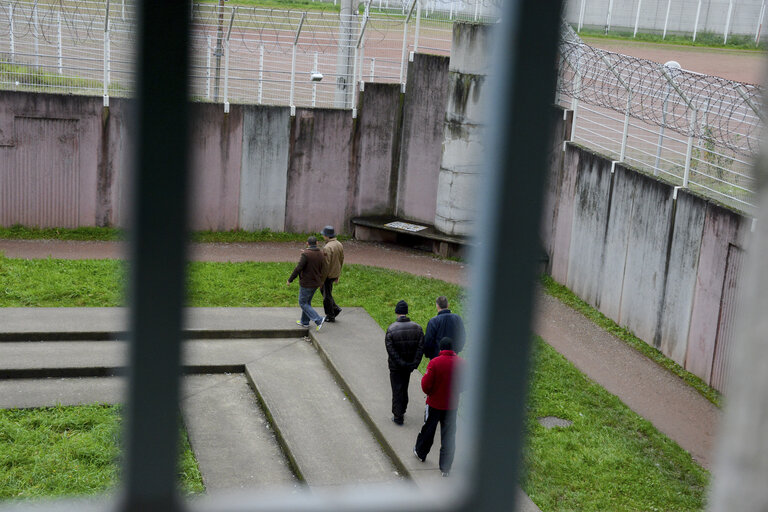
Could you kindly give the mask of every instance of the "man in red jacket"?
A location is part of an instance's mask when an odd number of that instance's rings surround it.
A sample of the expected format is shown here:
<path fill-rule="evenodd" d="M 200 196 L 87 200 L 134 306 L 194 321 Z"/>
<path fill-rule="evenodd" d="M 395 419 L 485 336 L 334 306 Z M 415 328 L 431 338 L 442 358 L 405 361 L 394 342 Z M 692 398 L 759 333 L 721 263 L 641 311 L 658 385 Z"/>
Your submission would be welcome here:
<path fill-rule="evenodd" d="M 455 388 L 456 380 L 463 367 L 464 362 L 453 350 L 453 340 L 445 336 L 440 342 L 440 351 L 438 356 L 431 360 L 427 367 L 427 371 L 421 381 L 422 390 L 427 394 L 424 426 L 418 435 L 414 449 L 414 454 L 423 462 L 431 449 L 438 424 L 441 430 L 441 443 L 439 461 L 439 466 L 443 477 L 447 477 L 451 469 L 455 450 L 456 421 L 459 395 L 459 389 Z"/>

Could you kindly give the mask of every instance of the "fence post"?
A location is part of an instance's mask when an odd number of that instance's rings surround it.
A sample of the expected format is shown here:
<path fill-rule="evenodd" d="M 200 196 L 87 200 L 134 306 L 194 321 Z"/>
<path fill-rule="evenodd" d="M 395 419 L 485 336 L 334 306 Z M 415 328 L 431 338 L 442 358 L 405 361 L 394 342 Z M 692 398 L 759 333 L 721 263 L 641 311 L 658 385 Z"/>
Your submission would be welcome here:
<path fill-rule="evenodd" d="M 762 1 L 760 12 L 757 24 L 755 40 L 755 45 L 758 46 L 764 17 L 766 8 L 766 4 L 765 0 Z"/>
<path fill-rule="evenodd" d="M 370 76 L 370 80 L 372 83 L 375 79 L 375 57 L 372 57 L 371 59 Z"/>
<path fill-rule="evenodd" d="M 230 40 L 232 27 L 237 11 L 238 7 L 234 7 L 232 12 L 224 45 L 225 59 L 224 95 L 224 112 L 229 113 L 228 89 L 229 71 Z"/>
<path fill-rule="evenodd" d="M 613 0 L 609 0 L 605 27 L 604 33 L 607 34 L 609 33 L 611 26 L 611 20 L 613 4 Z"/>
<path fill-rule="evenodd" d="M 671 93 L 670 86 L 671 85 L 667 84 L 667 90 L 665 98 L 662 107 L 662 123 L 660 128 L 659 137 L 657 145 L 657 151 L 654 166 L 654 176 L 658 175 L 658 172 L 660 168 L 660 159 L 664 137 L 664 134 L 666 123 L 668 100 Z"/>
<path fill-rule="evenodd" d="M 577 122 L 578 101 L 578 97 L 579 91 L 581 87 L 581 74 L 578 68 L 578 59 L 577 59 L 575 68 L 574 81 L 573 93 L 571 107 L 572 112 L 573 110 L 573 115 L 571 127 L 571 134 L 570 141 L 573 142 L 575 141 L 575 137 Z"/>
<path fill-rule="evenodd" d="M 474 21 L 478 21 L 479 13 L 479 8 L 480 0 L 476 0 L 475 3 L 474 17 Z"/>
<path fill-rule="evenodd" d="M 733 7 L 733 2 L 734 1 L 730 0 L 725 24 L 724 33 L 724 40 L 723 44 L 727 44 L 728 35 L 729 31 L 732 13 Z"/>
<path fill-rule="evenodd" d="M 58 70 L 59 74 L 63 74 L 63 60 L 62 37 L 62 32 L 61 11 L 58 11 L 57 22 L 58 33 L 57 42 L 58 64 Z"/>
<path fill-rule="evenodd" d="M 294 94 L 295 88 L 295 67 L 297 47 L 300 34 L 305 20 L 306 13 L 305 11 L 302 15 L 299 25 L 297 29 L 292 49 L 291 77 L 290 92 L 289 105 L 290 103 L 290 115 L 295 116 Z"/>
<path fill-rule="evenodd" d="M 258 93 L 257 103 L 262 104 L 263 84 L 263 80 L 264 58 L 264 45 L 260 45 L 259 68 Z"/>
<path fill-rule="evenodd" d="M 453 20 L 454 10 L 454 6 L 453 2 L 450 2 L 449 18 L 449 22 Z"/>
<path fill-rule="evenodd" d="M 581 3 L 580 11 L 579 15 L 578 28 L 577 32 L 579 32 L 582 30 L 585 12 L 586 2 L 586 0 L 582 0 Z"/>
<path fill-rule="evenodd" d="M 103 60 L 103 107 L 109 107 L 109 93 L 108 89 L 110 78 L 109 66 L 110 54 L 109 19 L 109 11 L 110 1 L 107 0 L 105 16 L 104 37 Z"/>
<path fill-rule="evenodd" d="M 39 34 L 38 17 L 38 13 L 37 2 L 35 2 L 33 8 L 33 32 L 34 46 L 35 62 L 35 66 L 39 68 Z"/>
<path fill-rule="evenodd" d="M 686 160 L 682 187 L 686 188 L 688 187 L 690 172 L 692 151 L 694 136 L 696 119 L 697 115 L 697 109 L 693 108 L 691 109 L 690 134 L 688 140 L 686 154 Z"/>
<path fill-rule="evenodd" d="M 209 34 L 207 37 L 207 45 L 206 68 L 206 99 L 210 100 L 211 96 L 211 55 L 213 50 L 211 40 L 212 42 L 212 38 Z"/>
<path fill-rule="evenodd" d="M 694 25 L 693 35 L 692 39 L 695 43 L 696 38 L 700 15 L 702 0 L 698 0 L 697 10 L 696 13 Z"/>
<path fill-rule="evenodd" d="M 637 36 L 636 35 L 638 30 L 639 19 L 642 2 L 642 0 L 638 0 L 636 15 L 636 19 L 635 20 L 633 38 Z"/>
<path fill-rule="evenodd" d="M 312 91 L 312 107 L 316 106 L 317 83 L 318 82 L 314 81 L 313 80 L 312 86 L 313 90 Z M 316 51 L 314 55 L 314 69 L 313 73 L 317 73 L 318 71 L 318 52 Z"/>
<path fill-rule="evenodd" d="M 400 74 L 401 91 L 405 93 L 405 78 L 404 74 L 405 70 L 405 64 L 407 49 L 407 37 L 408 23 L 409 21 L 417 0 L 413 0 L 409 9 L 403 25 L 403 40 L 401 57 Z"/>
<path fill-rule="evenodd" d="M 9 34 L 9 48 L 11 56 L 11 63 L 15 63 L 15 50 L 14 27 L 13 4 L 9 4 L 9 23 L 10 27 Z"/>
<path fill-rule="evenodd" d="M 419 52 L 418 51 L 419 42 L 420 22 L 422 9 L 422 5 L 421 0 L 415 0 L 417 6 L 417 10 L 415 26 L 414 47 L 413 53 Z"/>
<path fill-rule="evenodd" d="M 671 0 L 668 0 L 666 12 L 665 20 L 662 39 L 665 39 L 667 31 L 669 17 L 671 5 Z"/>
<path fill-rule="evenodd" d="M 631 89 L 627 88 L 627 93 L 628 93 L 623 130 L 622 140 L 620 154 L 620 161 L 624 162 L 626 154 L 626 149 L 628 137 L 628 130 L 629 126 L 630 112 L 632 93 Z"/>

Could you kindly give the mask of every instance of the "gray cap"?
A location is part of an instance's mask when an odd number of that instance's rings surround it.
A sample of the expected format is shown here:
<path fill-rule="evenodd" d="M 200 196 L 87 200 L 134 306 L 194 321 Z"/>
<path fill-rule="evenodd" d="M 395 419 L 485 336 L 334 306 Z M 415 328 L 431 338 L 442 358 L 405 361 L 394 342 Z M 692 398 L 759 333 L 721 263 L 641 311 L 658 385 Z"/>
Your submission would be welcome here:
<path fill-rule="evenodd" d="M 327 225 L 322 229 L 321 233 L 325 236 L 329 238 L 331 238 L 335 237 L 335 231 L 333 226 L 329 225 Z"/>

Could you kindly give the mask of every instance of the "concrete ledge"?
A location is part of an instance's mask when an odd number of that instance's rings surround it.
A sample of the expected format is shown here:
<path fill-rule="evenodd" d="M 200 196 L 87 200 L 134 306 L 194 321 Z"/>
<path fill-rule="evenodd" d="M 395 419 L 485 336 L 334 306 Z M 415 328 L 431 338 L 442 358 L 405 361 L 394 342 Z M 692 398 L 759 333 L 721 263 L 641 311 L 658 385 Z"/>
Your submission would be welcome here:
<path fill-rule="evenodd" d="M 462 257 L 470 245 L 469 238 L 449 235 L 442 233 L 430 225 L 418 222 L 414 222 L 390 216 L 377 216 L 375 217 L 358 217 L 351 220 L 354 227 L 355 238 L 359 240 L 395 243 L 428 250 L 443 257 Z M 417 224 L 426 228 L 422 230 L 414 232 L 389 226 L 387 224 L 398 221 Z"/>

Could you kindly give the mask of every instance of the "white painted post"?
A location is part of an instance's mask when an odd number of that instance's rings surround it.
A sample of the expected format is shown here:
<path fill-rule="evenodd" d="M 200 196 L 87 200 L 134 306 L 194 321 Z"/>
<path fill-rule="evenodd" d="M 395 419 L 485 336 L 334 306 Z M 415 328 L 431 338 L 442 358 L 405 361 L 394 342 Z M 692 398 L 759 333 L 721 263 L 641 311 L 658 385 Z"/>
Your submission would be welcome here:
<path fill-rule="evenodd" d="M 728 35 L 729 31 L 732 13 L 733 7 L 733 2 L 734 1 L 730 0 L 725 24 L 724 33 L 724 40 L 723 44 L 727 44 Z"/>
<path fill-rule="evenodd" d="M 125 0 L 122 0 L 121 13 L 123 22 L 125 19 Z"/>
<path fill-rule="evenodd" d="M 660 168 L 660 158 L 662 150 L 664 138 L 664 133 L 665 129 L 667 112 L 668 100 L 671 92 L 670 90 L 670 86 L 668 83 L 665 99 L 663 103 L 662 110 L 662 119 L 657 146 L 657 151 L 654 166 L 654 176 L 658 175 L 658 171 Z"/>
<path fill-rule="evenodd" d="M 9 23 L 10 27 L 9 34 L 9 47 L 11 59 L 11 63 L 15 63 L 15 50 L 14 27 L 13 4 L 9 4 Z"/>
<path fill-rule="evenodd" d="M 578 61 L 577 66 L 575 70 L 574 79 L 574 84 L 571 108 L 573 112 L 573 116 L 572 120 L 570 141 L 572 142 L 575 140 L 575 136 L 577 123 L 578 101 L 578 93 L 580 89 L 581 85 L 581 74 L 578 69 Z"/>
<path fill-rule="evenodd" d="M 264 57 L 264 49 L 263 45 L 264 44 L 260 45 L 259 68 L 258 93 L 257 103 L 262 104 L 263 84 Z"/>
<path fill-rule="evenodd" d="M 453 20 L 454 6 L 453 1 L 450 2 L 449 16 L 449 20 Z"/>
<path fill-rule="evenodd" d="M 613 4 L 613 0 L 609 0 L 608 8 L 607 12 L 605 28 L 605 34 L 608 34 L 610 30 L 611 26 L 611 20 Z"/>
<path fill-rule="evenodd" d="M 106 4 L 104 35 L 103 62 L 103 107 L 109 107 L 109 98 L 108 87 L 110 79 L 110 72 L 109 68 L 110 52 L 109 21 L 109 0 L 108 0 Z"/>
<path fill-rule="evenodd" d="M 373 82 L 375 78 L 375 57 L 373 57 L 371 58 L 370 77 L 370 81 Z"/>
<path fill-rule="evenodd" d="M 689 180 L 690 172 L 691 161 L 692 151 L 694 136 L 695 126 L 697 114 L 697 110 L 695 108 L 691 110 L 690 133 L 688 140 L 686 154 L 686 160 L 682 187 L 687 189 Z"/>
<path fill-rule="evenodd" d="M 224 48 L 225 54 L 225 65 L 224 88 L 224 112 L 229 113 L 228 89 L 229 67 L 230 43 L 229 39 L 226 39 Z"/>
<path fill-rule="evenodd" d="M 419 41 L 420 23 L 422 7 L 422 3 L 421 0 L 415 0 L 417 8 L 415 27 L 414 48 L 413 53 L 418 52 Z"/>
<path fill-rule="evenodd" d="M 662 39 L 665 39 L 667 31 L 669 17 L 671 6 L 671 0 L 668 0 L 667 8 L 666 13 Z"/>
<path fill-rule="evenodd" d="M 639 19 L 642 2 L 642 0 L 638 0 L 636 16 L 634 27 L 633 38 L 637 36 L 636 35 L 638 30 Z"/>
<path fill-rule="evenodd" d="M 405 90 L 404 71 L 405 73 L 405 64 L 407 49 L 407 39 L 408 21 L 407 17 L 403 25 L 403 39 L 401 56 L 400 75 L 399 79 L 401 86 L 403 93 Z"/>
<path fill-rule="evenodd" d="M 313 80 L 312 88 L 313 86 L 312 95 L 312 107 L 316 106 L 317 84 L 317 83 L 318 82 L 314 81 Z M 316 51 L 314 55 L 314 66 L 313 71 L 314 73 L 318 72 L 318 52 Z"/>
<path fill-rule="evenodd" d="M 33 33 L 34 43 L 35 65 L 37 67 L 39 67 L 39 34 L 38 15 L 37 2 L 34 3 L 33 10 Z"/>
<path fill-rule="evenodd" d="M 475 0 L 474 20 L 475 21 L 477 21 L 479 16 L 479 10 L 480 0 Z"/>
<path fill-rule="evenodd" d="M 294 42 L 292 49 L 291 73 L 290 92 L 289 103 L 291 112 L 291 116 L 295 116 L 294 94 L 295 84 L 295 66 L 297 46 L 296 42 Z"/>
<path fill-rule="evenodd" d="M 353 118 L 355 117 L 356 111 L 355 112 L 356 106 L 357 84 L 357 77 L 358 57 L 359 49 L 357 44 L 354 49 L 353 70 L 352 77 L 353 81 L 352 86 L 352 92 L 350 100 L 350 104 L 349 108 L 353 109 Z"/>
<path fill-rule="evenodd" d="M 766 8 L 766 4 L 765 0 L 763 0 L 760 11 L 757 24 L 755 40 L 756 47 L 759 43 L 761 31 Z"/>
<path fill-rule="evenodd" d="M 699 0 L 698 3 L 695 20 L 693 34 L 692 40 L 695 42 L 696 38 L 699 21 L 701 8 L 702 0 Z"/>
<path fill-rule="evenodd" d="M 57 42 L 58 64 L 58 70 L 59 74 L 63 74 L 63 59 L 62 36 L 62 30 L 61 13 L 59 10 L 57 14 L 58 35 Z"/>
<path fill-rule="evenodd" d="M 211 57 L 213 49 L 212 44 L 212 36 L 208 35 L 207 38 L 207 45 L 206 68 L 206 99 L 211 100 Z"/>
<path fill-rule="evenodd" d="M 625 115 L 621 147 L 619 161 L 624 162 L 626 153 L 626 149 L 628 137 L 628 133 L 629 123 L 632 92 L 628 89 L 628 94 Z"/>
<path fill-rule="evenodd" d="M 582 30 L 585 13 L 586 4 L 586 0 L 582 0 L 580 9 L 578 27 L 577 32 L 579 32 Z"/>

